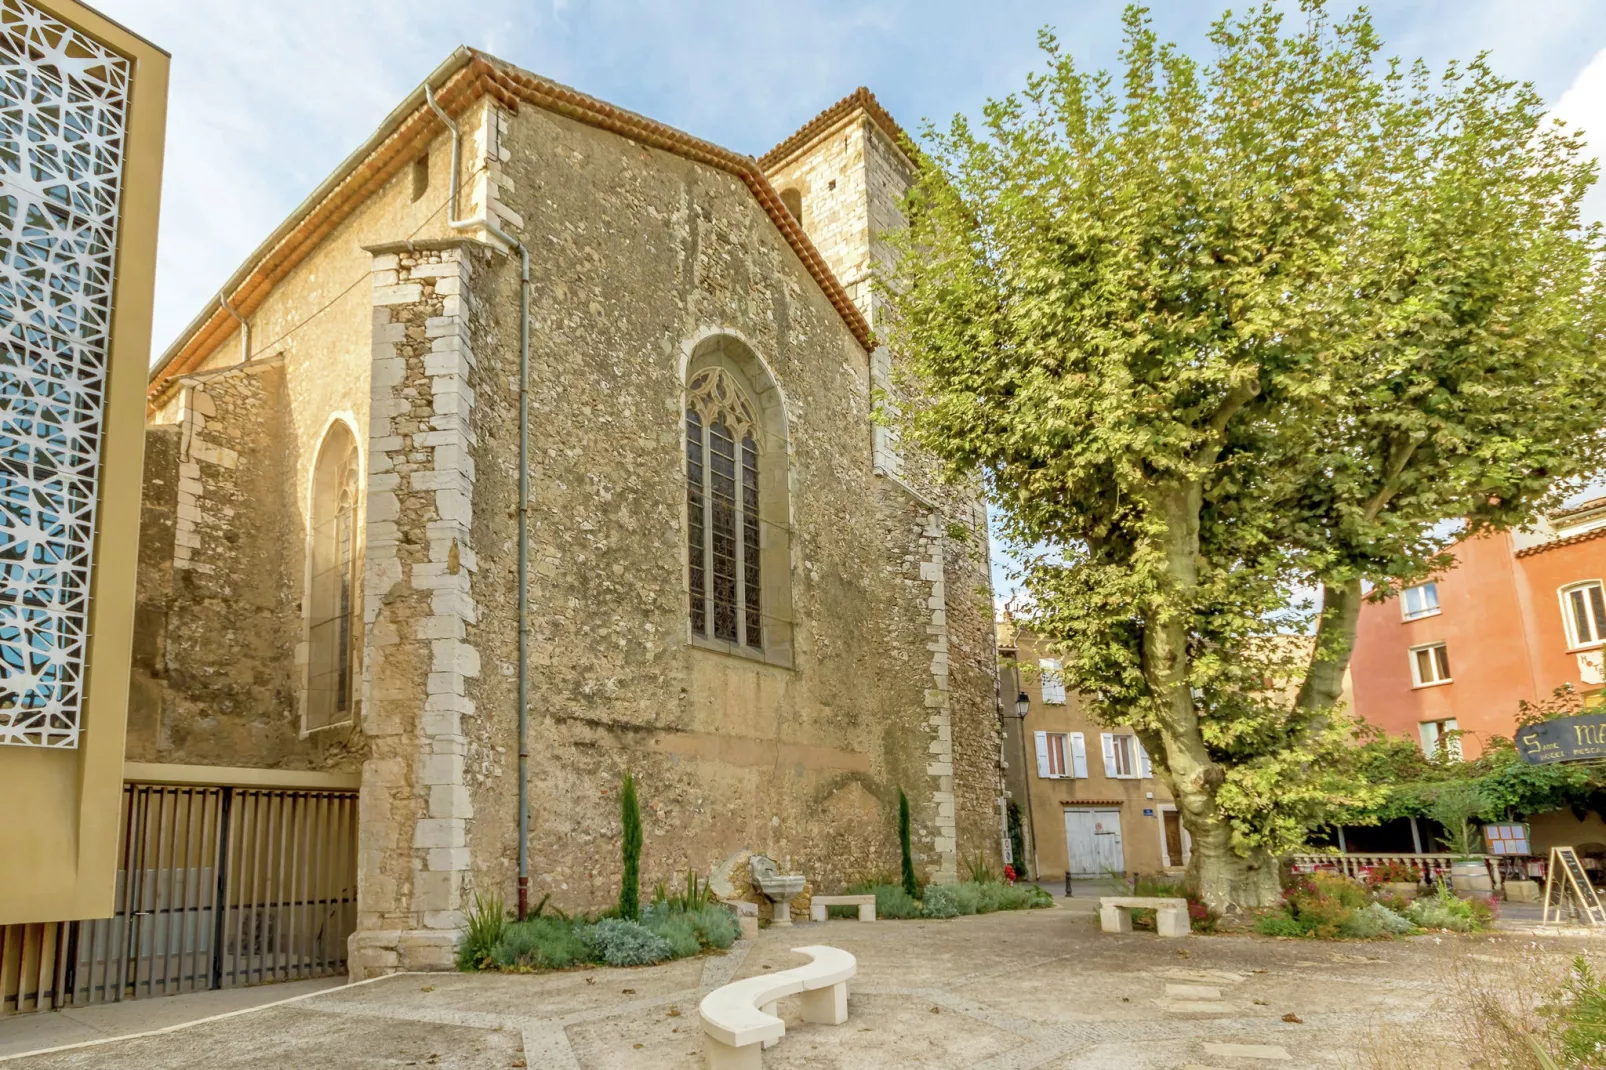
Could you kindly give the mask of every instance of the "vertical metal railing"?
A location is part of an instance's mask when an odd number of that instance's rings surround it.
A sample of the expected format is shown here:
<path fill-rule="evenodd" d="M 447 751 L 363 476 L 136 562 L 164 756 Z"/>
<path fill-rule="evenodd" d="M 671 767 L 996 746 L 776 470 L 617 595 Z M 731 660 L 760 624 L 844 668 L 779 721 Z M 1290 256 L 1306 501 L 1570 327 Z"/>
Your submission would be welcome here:
<path fill-rule="evenodd" d="M 121 859 L 112 918 L 70 923 L 67 990 L 79 1005 L 338 974 L 346 970 L 345 942 L 355 925 L 356 793 L 339 791 L 127 784 L 123 796 Z"/>
<path fill-rule="evenodd" d="M 71 922 L 0 925 L 0 1016 L 59 1008 L 63 1003 L 63 994 L 70 972 Z"/>

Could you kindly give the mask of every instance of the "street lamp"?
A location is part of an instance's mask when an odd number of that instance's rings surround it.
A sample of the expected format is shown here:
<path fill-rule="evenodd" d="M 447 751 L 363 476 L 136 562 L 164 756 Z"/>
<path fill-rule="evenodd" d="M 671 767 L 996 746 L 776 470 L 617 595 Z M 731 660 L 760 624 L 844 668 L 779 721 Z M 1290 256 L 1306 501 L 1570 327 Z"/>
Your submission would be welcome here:
<path fill-rule="evenodd" d="M 1017 716 L 1022 719 L 1026 718 L 1029 712 L 1029 696 L 1023 691 L 1018 693 L 1015 703 L 1015 712 Z"/>

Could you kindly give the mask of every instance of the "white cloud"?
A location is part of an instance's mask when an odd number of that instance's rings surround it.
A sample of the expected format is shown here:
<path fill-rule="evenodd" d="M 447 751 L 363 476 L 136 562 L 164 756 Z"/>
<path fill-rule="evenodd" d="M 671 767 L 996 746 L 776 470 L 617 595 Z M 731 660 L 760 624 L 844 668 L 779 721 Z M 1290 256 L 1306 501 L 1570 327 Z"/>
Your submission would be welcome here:
<path fill-rule="evenodd" d="M 975 114 L 984 98 L 1019 88 L 1025 70 L 1036 67 L 1035 30 L 1050 23 L 1086 67 L 1114 64 L 1122 0 L 999 0 L 983 6 L 955 0 L 884 0 L 870 7 L 852 0 L 797 0 L 784 6 L 736 0 L 591 0 L 587 3 L 486 0 L 478 5 L 400 5 L 374 0 L 98 0 L 108 14 L 173 52 L 169 128 L 153 348 L 159 354 L 257 244 L 459 43 L 476 45 L 530 69 L 744 152 L 759 153 L 858 84 L 868 84 L 909 129 L 959 110 Z M 1382 5 L 1374 14 L 1389 53 L 1426 54 L 1433 64 L 1491 46 L 1501 73 L 1534 80 L 1547 95 L 1557 93 L 1606 38 L 1595 0 L 1421 0 L 1413 5 Z M 1156 27 L 1188 48 L 1200 48 L 1204 25 L 1228 0 L 1154 0 Z M 1606 132 L 1606 62 L 1598 54 L 1558 103 L 1573 120 Z"/>
<path fill-rule="evenodd" d="M 1571 126 L 1583 128 L 1588 137 L 1589 150 L 1598 157 L 1606 153 L 1606 49 L 1601 49 L 1579 72 L 1568 89 L 1557 99 L 1553 113 Z M 1606 219 L 1606 184 L 1598 182 L 1584 200 L 1583 209 L 1587 219 Z"/>

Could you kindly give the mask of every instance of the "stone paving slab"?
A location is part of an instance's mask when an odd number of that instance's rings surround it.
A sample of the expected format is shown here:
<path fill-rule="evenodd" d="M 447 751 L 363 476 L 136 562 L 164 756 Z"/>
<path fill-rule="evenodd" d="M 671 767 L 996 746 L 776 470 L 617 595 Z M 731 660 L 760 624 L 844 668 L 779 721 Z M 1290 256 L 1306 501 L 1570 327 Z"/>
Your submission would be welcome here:
<path fill-rule="evenodd" d="M 790 947 L 823 942 L 856 954 L 860 973 L 850 985 L 848 1024 L 838 1027 L 802 1023 L 795 999 L 780 1002 L 788 1036 L 763 1056 L 767 1070 L 1149 1070 L 1339 1067 L 1380 1024 L 1392 1021 L 1426 1033 L 1436 1028 L 1436 1004 L 1452 994 L 1438 981 L 1450 956 L 1502 952 L 1490 939 L 1421 938 L 1364 944 L 1330 944 L 1235 935 L 1163 941 L 1150 933 L 1101 934 L 1091 913 L 1067 904 L 1057 909 L 935 921 L 802 924 L 739 942 L 727 953 L 642 969 L 594 969 L 523 975 L 400 975 L 172 1033 L 4 1062 L 3 1070 L 77 1070 L 88 1067 L 194 1070 L 405 1067 L 538 1067 L 544 1070 L 698 1070 L 703 1064 L 696 1008 L 702 996 L 722 983 L 796 965 Z M 1570 956 L 1577 943 L 1558 939 L 1554 953 Z"/>

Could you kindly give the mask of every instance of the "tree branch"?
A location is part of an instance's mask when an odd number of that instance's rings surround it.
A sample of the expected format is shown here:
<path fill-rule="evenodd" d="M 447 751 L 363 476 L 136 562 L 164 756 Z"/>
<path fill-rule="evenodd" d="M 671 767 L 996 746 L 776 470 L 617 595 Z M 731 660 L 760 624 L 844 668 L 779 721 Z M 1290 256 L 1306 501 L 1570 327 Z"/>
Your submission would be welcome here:
<path fill-rule="evenodd" d="M 1232 386 L 1206 424 L 1207 438 L 1199 445 L 1194 461 L 1201 463 L 1206 462 L 1208 455 L 1219 451 L 1227 424 L 1240 410 L 1260 393 L 1260 385 L 1257 377 L 1248 382 Z"/>
<path fill-rule="evenodd" d="M 1423 439 L 1416 435 L 1408 435 L 1402 440 L 1396 439 L 1390 449 L 1389 456 L 1386 461 L 1384 479 L 1378 491 L 1366 505 L 1364 515 L 1368 522 L 1374 521 L 1399 488 L 1399 478 Z"/>

